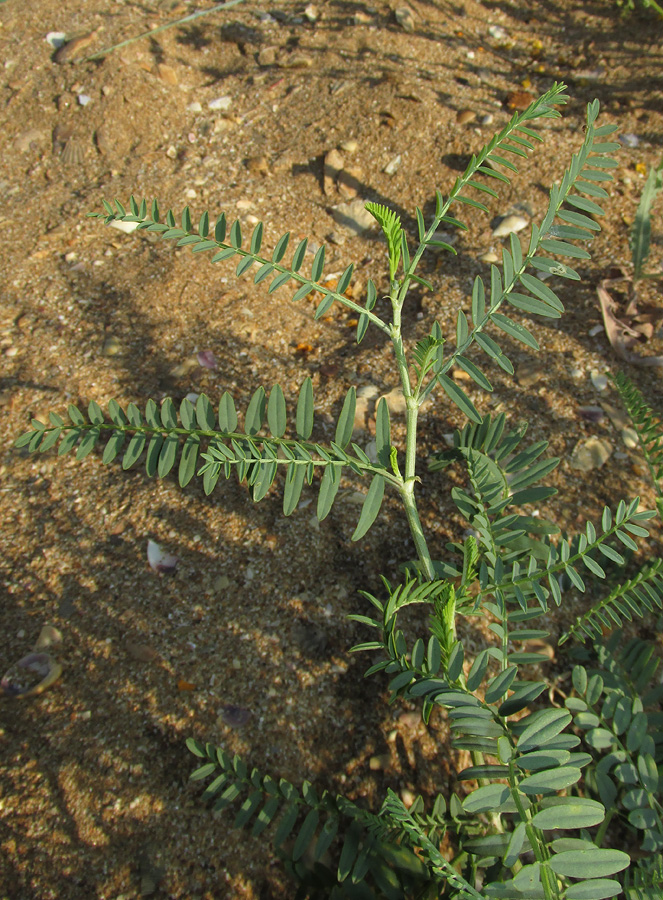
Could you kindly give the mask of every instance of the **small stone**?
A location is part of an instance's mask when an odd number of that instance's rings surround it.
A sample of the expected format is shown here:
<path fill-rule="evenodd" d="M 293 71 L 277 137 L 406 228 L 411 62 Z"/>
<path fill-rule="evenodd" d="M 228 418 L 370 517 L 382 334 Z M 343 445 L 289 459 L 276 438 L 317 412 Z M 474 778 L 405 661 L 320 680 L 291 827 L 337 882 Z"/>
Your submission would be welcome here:
<path fill-rule="evenodd" d="M 495 40 L 500 41 L 506 40 L 508 36 L 506 30 L 502 26 L 496 25 L 491 25 L 488 30 L 489 36 Z"/>
<path fill-rule="evenodd" d="M 187 106 L 187 110 L 191 112 L 198 113 L 202 112 L 202 106 L 199 101 L 195 101 Z"/>
<path fill-rule="evenodd" d="M 394 13 L 397 22 L 406 32 L 411 33 L 415 31 L 415 20 L 413 12 L 408 6 L 401 6 L 396 9 Z"/>
<path fill-rule="evenodd" d="M 278 67 L 286 69 L 301 69 L 313 67 L 313 59 L 302 54 L 295 53 L 291 53 L 284 57 L 278 59 Z"/>
<path fill-rule="evenodd" d="M 599 406 L 589 405 L 579 407 L 578 411 L 581 418 L 587 421 L 598 424 L 604 419 L 605 415 L 604 410 Z"/>
<path fill-rule="evenodd" d="M 93 42 L 97 33 L 96 29 L 69 41 L 59 47 L 53 58 L 56 63 L 61 64 L 72 62 L 79 56 L 82 55 L 82 51 Z"/>
<path fill-rule="evenodd" d="M 354 154 L 358 148 L 358 142 L 353 139 L 343 141 L 340 145 L 340 149 L 350 154 Z"/>
<path fill-rule="evenodd" d="M 91 102 L 92 98 L 88 95 L 82 93 L 77 95 L 77 100 L 80 106 L 85 107 Z"/>
<path fill-rule="evenodd" d="M 17 151 L 22 153 L 36 150 L 45 145 L 48 140 L 48 133 L 36 128 L 31 128 L 18 136 L 14 141 L 13 146 Z"/>
<path fill-rule="evenodd" d="M 484 253 L 479 257 L 479 261 L 483 262 L 487 264 L 499 263 L 500 259 L 499 255 L 493 250 L 489 250 Z"/>
<path fill-rule="evenodd" d="M 158 653 L 151 647 L 145 644 L 128 641 L 125 646 L 128 654 L 137 661 L 142 662 L 152 662 L 158 657 Z"/>
<path fill-rule="evenodd" d="M 169 372 L 169 376 L 173 378 L 179 378 L 184 377 L 200 365 L 197 356 L 192 356 L 172 368 Z"/>
<path fill-rule="evenodd" d="M 365 398 L 371 400 L 375 400 L 379 395 L 379 389 L 374 385 L 370 384 L 366 384 L 358 387 L 356 393 L 357 398 Z"/>
<path fill-rule="evenodd" d="M 41 630 L 34 648 L 36 650 L 43 650 L 49 647 L 59 645 L 62 641 L 62 634 L 60 630 L 51 625 L 44 625 Z"/>
<path fill-rule="evenodd" d="M 170 145 L 166 151 L 166 156 L 171 159 L 176 159 L 178 154 L 177 149 L 174 145 Z"/>
<path fill-rule="evenodd" d="M 63 46 L 66 42 L 66 34 L 61 32 L 50 32 L 46 35 L 45 40 L 52 48 L 56 50 Z"/>
<path fill-rule="evenodd" d="M 365 12 L 360 10 L 354 14 L 353 20 L 355 25 L 364 25 L 369 24 L 372 20 L 371 15 Z"/>
<path fill-rule="evenodd" d="M 213 590 L 218 593 L 229 588 L 231 583 L 230 578 L 226 575 L 220 575 L 216 576 L 212 584 Z"/>
<path fill-rule="evenodd" d="M 114 357 L 120 355 L 122 352 L 122 346 L 118 338 L 112 335 L 110 335 L 105 338 L 102 350 L 102 355 L 106 357 Z"/>
<path fill-rule="evenodd" d="M 364 201 L 358 198 L 349 202 L 340 204 L 332 210 L 332 214 L 338 225 L 348 231 L 358 234 L 362 233 L 375 225 L 375 220 L 371 214 L 365 209 Z"/>
<path fill-rule="evenodd" d="M 276 48 L 272 46 L 262 47 L 258 53 L 257 60 L 260 67 L 268 67 L 273 66 L 276 62 Z"/>
<path fill-rule="evenodd" d="M 602 324 L 598 324 L 591 328 L 588 332 L 588 336 L 594 337 L 604 332 L 604 327 Z"/>
<path fill-rule="evenodd" d="M 542 373 L 541 364 L 535 360 L 527 360 L 517 366 L 517 378 L 519 385 L 526 388 L 532 386 L 540 380 Z"/>
<path fill-rule="evenodd" d="M 157 74 L 160 80 L 171 86 L 177 86 L 178 80 L 175 69 L 168 65 L 163 63 L 159 63 L 156 68 Z"/>
<path fill-rule="evenodd" d="M 609 441 L 595 437 L 590 438 L 579 441 L 574 448 L 569 461 L 569 466 L 582 472 L 588 472 L 602 467 L 609 458 L 613 451 L 612 445 Z"/>
<path fill-rule="evenodd" d="M 357 196 L 362 185 L 361 182 L 362 170 L 357 167 L 349 167 L 344 169 L 338 174 L 337 187 L 340 194 L 345 200 L 352 200 Z"/>
<path fill-rule="evenodd" d="M 601 406 L 603 410 L 608 416 L 615 429 L 620 432 L 630 426 L 631 421 L 628 415 L 621 409 L 614 407 L 610 404 L 602 400 Z"/>
<path fill-rule="evenodd" d="M 459 125 L 464 125 L 469 123 L 475 120 L 476 116 L 475 110 L 467 109 L 459 110 L 456 116 L 456 120 Z"/>
<path fill-rule="evenodd" d="M 634 449 L 638 447 L 639 442 L 637 433 L 633 427 L 626 427 L 621 432 L 621 438 L 623 442 L 628 449 Z"/>
<path fill-rule="evenodd" d="M 534 638 L 523 642 L 523 652 L 528 652 L 540 654 L 547 657 L 549 661 L 554 662 L 555 658 L 555 650 L 553 646 L 548 640 L 538 638 Z"/>
<path fill-rule="evenodd" d="M 390 754 L 381 754 L 370 757 L 369 762 L 369 767 L 371 771 L 380 771 L 389 768 L 391 762 L 391 758 Z"/>
<path fill-rule="evenodd" d="M 231 704 L 226 704 L 221 709 L 219 715 L 219 721 L 227 725 L 232 728 L 240 728 L 246 725 L 249 721 L 251 717 L 251 711 L 245 708 Z"/>
<path fill-rule="evenodd" d="M 304 10 L 304 16 L 310 23 L 314 24 L 318 20 L 319 16 L 319 12 L 316 6 L 312 4 L 308 4 Z"/>
<path fill-rule="evenodd" d="M 407 404 L 401 388 L 397 387 L 384 396 L 384 397 L 390 412 L 395 415 L 404 415 L 407 409 Z"/>
<path fill-rule="evenodd" d="M 269 163 L 266 157 L 261 156 L 247 158 L 245 161 L 245 165 L 250 174 L 255 175 L 260 175 L 264 177 L 269 175 Z"/>
<path fill-rule="evenodd" d="M 590 379 L 595 389 L 599 392 L 606 391 L 608 384 L 608 379 L 606 375 L 594 370 L 590 373 Z"/>
<path fill-rule="evenodd" d="M 640 144 L 640 140 L 636 134 L 630 133 L 626 133 L 618 135 L 617 140 L 624 146 L 628 148 L 635 148 Z"/>
<path fill-rule="evenodd" d="M 393 175 L 397 172 L 400 167 L 402 160 L 401 154 L 398 154 L 391 159 L 384 168 L 383 170 L 384 174 Z"/>
<path fill-rule="evenodd" d="M 353 428 L 353 433 L 366 430 L 368 426 L 368 420 L 370 412 L 374 404 L 372 402 L 369 398 L 357 396 Z"/>
<path fill-rule="evenodd" d="M 516 233 L 524 229 L 529 224 L 526 219 L 518 215 L 512 214 L 503 217 L 499 223 L 494 229 L 492 233 L 493 237 L 498 238 L 505 237 L 512 233 Z"/>
<path fill-rule="evenodd" d="M 421 713 L 414 711 L 405 711 L 399 715 L 398 722 L 407 729 L 414 730 L 418 728 L 422 720 Z"/>
<path fill-rule="evenodd" d="M 402 788 L 400 791 L 400 796 L 403 803 L 406 809 L 410 809 L 414 803 L 416 798 L 414 794 L 410 790 L 406 788 Z"/>
<path fill-rule="evenodd" d="M 328 196 L 333 195 L 335 191 L 336 181 L 344 165 L 344 159 L 337 149 L 334 148 L 326 153 L 324 158 L 323 175 L 323 187 L 324 193 Z"/>
<path fill-rule="evenodd" d="M 230 107 L 232 103 L 232 98 L 229 96 L 222 96 L 209 101 L 208 102 L 208 109 L 215 111 L 227 111 Z"/>
<path fill-rule="evenodd" d="M 483 115 L 479 121 L 480 126 L 487 126 L 492 125 L 494 121 L 494 117 L 492 113 L 488 113 Z"/>

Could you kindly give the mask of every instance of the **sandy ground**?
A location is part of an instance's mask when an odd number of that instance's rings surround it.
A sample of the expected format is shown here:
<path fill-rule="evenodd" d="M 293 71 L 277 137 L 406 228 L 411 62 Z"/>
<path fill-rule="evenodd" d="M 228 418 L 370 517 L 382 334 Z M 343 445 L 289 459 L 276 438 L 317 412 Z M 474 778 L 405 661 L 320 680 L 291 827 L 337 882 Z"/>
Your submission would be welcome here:
<path fill-rule="evenodd" d="M 350 544 L 362 484 L 349 478 L 329 519 L 316 521 L 314 489 L 307 490 L 291 519 L 282 518 L 279 485 L 257 506 L 233 480 L 206 497 L 198 480 L 182 491 L 173 476 L 152 482 L 140 468 L 102 467 L 99 453 L 81 463 L 49 453 L 34 458 L 12 446 L 32 417 L 116 398 L 121 404 L 206 392 L 214 402 L 228 389 L 243 409 L 258 384 L 281 384 L 291 410 L 304 377 L 313 378 L 320 439 L 330 439 L 344 393 L 352 383 L 387 393 L 398 384 L 387 344 L 372 332 L 357 349 L 353 316 L 338 308 L 316 323 L 310 300 L 292 305 L 287 290 L 272 296 L 235 272 L 144 235 L 126 235 L 85 217 L 107 198 L 158 197 L 163 207 L 239 217 L 246 231 L 262 219 L 267 248 L 285 231 L 327 246 L 327 272 L 336 274 L 355 261 L 353 296 L 363 297 L 368 278 L 386 288 L 384 248 L 374 231 L 350 234 L 334 216 L 334 207 L 353 198 L 391 203 L 413 233 L 415 205 L 429 212 L 436 187 L 445 193 L 468 160 L 509 117 L 508 95 L 515 91 L 544 92 L 556 79 L 569 82 L 571 99 L 561 118 L 543 127 L 544 145 L 490 206 L 490 215 L 465 216 L 470 230 L 456 239 L 457 256 L 429 260 L 421 269 L 436 291 L 414 291 L 407 312 L 407 342 L 422 338 L 437 318 L 453 340 L 453 313 L 468 301 L 474 276 L 489 274 L 485 254 L 501 250 L 490 221 L 510 212 L 534 221 L 545 212 L 548 187 L 582 140 L 586 103 L 596 96 L 625 143 L 592 261 L 580 265 L 583 282 L 556 282 L 568 314 L 534 325 L 543 350 L 538 356 L 506 342 L 518 380 L 492 368 L 493 396 L 471 392 L 481 410 L 507 411 L 564 461 L 551 479 L 561 496 L 540 510 L 570 530 L 622 495 L 653 500 L 636 455 L 623 445 L 609 418 L 597 424 L 581 417 L 579 407 L 616 396 L 597 393 L 590 374 L 620 367 L 603 331 L 595 288 L 613 265 L 629 266 L 628 235 L 647 168 L 660 159 L 663 140 L 663 23 L 641 12 L 623 20 L 612 2 L 410 2 L 412 31 L 395 20 L 396 3 L 318 2 L 316 19 L 301 3 L 244 3 L 85 62 L 88 54 L 194 11 L 195 3 L 8 1 L 0 6 L 4 69 L 0 106 L 1 404 L 4 441 L 0 459 L 1 671 L 31 650 L 45 623 L 63 635 L 53 652 L 64 668 L 59 682 L 35 700 L 0 700 L 0 899 L 5 900 L 126 900 L 149 894 L 171 898 L 288 898 L 294 890 L 264 846 L 209 816 L 187 778 L 196 763 L 183 745 L 189 735 L 244 753 L 252 765 L 299 782 L 305 777 L 377 806 L 386 789 L 447 793 L 454 766 L 445 749 L 446 725 L 439 715 L 426 728 L 408 706 L 387 707 L 382 679 L 362 680 L 366 662 L 347 652 L 367 632 L 345 618 L 365 607 L 356 590 L 380 590 L 379 573 L 394 579 L 414 551 L 394 497 L 388 497 L 376 526 L 357 544 Z M 421 514 L 437 557 L 463 530 L 443 477 L 425 477 L 425 458 L 462 419 L 443 397 L 437 397 L 421 419 Z M 578 440 L 594 435 L 610 441 L 613 453 L 602 469 L 583 475 L 568 465 Z M 146 563 L 148 538 L 180 557 L 175 576 L 157 576 Z M 655 407 L 660 401 L 660 369 L 621 365 Z M 84 39 L 62 63 L 45 40 L 50 31 Z M 343 176 L 324 185 L 323 159 L 336 148 L 343 158 Z M 659 210 L 649 269 L 662 265 Z M 480 647 L 484 632 L 474 624 L 463 633 L 469 649 Z M 553 631 L 568 625 L 579 605 L 550 618 Z M 212 351 L 219 366 L 205 369 L 195 359 L 199 351 Z M 661 353 L 660 340 L 651 339 L 640 352 Z M 362 447 L 371 440 L 371 420 L 357 438 Z M 402 439 L 403 419 L 394 415 L 394 435 Z M 655 284 L 642 297 L 660 304 Z"/>

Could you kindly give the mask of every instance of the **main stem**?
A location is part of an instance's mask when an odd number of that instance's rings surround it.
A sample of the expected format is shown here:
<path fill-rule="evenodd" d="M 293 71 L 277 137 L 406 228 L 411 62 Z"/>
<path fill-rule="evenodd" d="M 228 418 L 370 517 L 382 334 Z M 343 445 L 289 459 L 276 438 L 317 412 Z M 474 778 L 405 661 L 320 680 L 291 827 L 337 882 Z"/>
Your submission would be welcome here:
<path fill-rule="evenodd" d="M 404 473 L 399 491 L 417 553 L 427 580 L 434 581 L 435 575 L 433 563 L 418 513 L 414 490 L 416 480 L 416 445 L 419 399 L 412 390 L 401 332 L 401 313 L 403 302 L 394 291 L 391 296 L 393 313 L 391 329 L 391 337 L 406 405 L 406 440 Z"/>

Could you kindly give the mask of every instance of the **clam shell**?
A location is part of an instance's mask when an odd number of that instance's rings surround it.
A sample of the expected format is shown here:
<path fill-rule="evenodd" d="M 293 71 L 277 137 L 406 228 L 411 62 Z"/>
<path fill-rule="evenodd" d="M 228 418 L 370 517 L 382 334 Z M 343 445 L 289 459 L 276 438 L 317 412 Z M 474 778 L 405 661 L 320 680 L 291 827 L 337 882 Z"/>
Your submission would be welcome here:
<path fill-rule="evenodd" d="M 47 653 L 33 652 L 22 658 L 9 669 L 0 681 L 0 688 L 6 697 L 23 698 L 36 695 L 42 692 L 52 685 L 60 676 L 62 672 L 62 666 L 58 663 Z"/>

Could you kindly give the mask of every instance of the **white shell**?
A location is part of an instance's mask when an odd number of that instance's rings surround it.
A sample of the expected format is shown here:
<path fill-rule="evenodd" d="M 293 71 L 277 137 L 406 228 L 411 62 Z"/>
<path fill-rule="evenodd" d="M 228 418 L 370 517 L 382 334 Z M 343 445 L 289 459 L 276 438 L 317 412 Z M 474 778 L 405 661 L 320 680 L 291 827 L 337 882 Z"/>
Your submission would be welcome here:
<path fill-rule="evenodd" d="M 493 231 L 493 237 L 499 238 L 508 236 L 511 233 L 516 233 L 524 229 L 528 225 L 528 221 L 521 216 L 513 214 L 505 216 Z"/>

